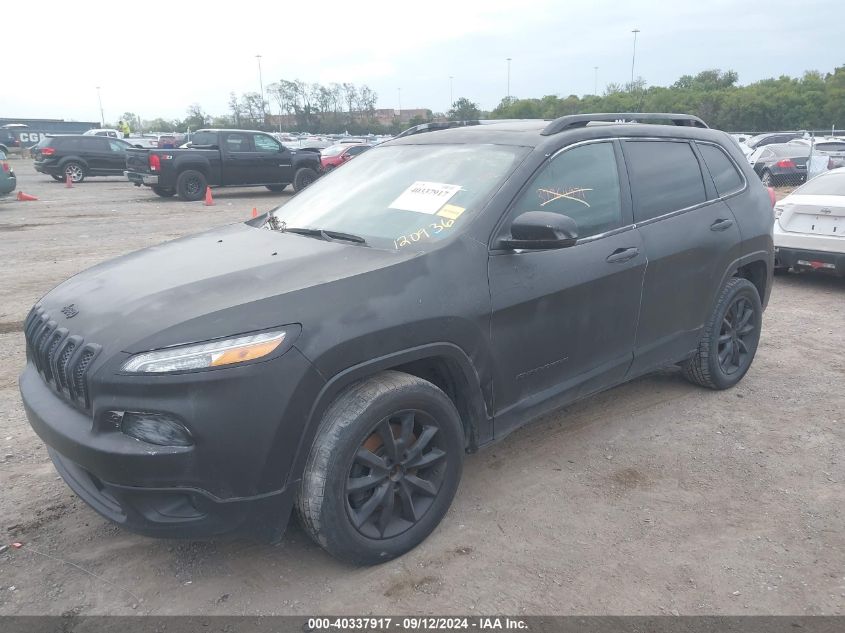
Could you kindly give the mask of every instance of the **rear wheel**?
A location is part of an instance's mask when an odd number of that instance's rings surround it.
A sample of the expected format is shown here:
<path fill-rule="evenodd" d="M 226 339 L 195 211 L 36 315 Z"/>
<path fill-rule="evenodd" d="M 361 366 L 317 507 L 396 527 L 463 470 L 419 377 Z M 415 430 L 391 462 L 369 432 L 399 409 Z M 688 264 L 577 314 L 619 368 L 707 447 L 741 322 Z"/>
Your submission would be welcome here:
<path fill-rule="evenodd" d="M 306 167 L 298 169 L 295 174 L 293 183 L 295 193 L 300 191 L 315 181 L 318 176 L 317 172 L 313 169 Z"/>
<path fill-rule="evenodd" d="M 340 395 L 326 412 L 315 439 L 304 472 L 298 503 L 299 515 L 306 530 L 315 541 L 334 556 L 356 564 L 375 564 L 400 556 L 422 542 L 440 522 L 452 501 L 461 477 L 464 441 L 460 419 L 454 405 L 440 389 L 425 380 L 400 372 L 388 371 L 353 385 Z"/>
<path fill-rule="evenodd" d="M 761 176 L 761 181 L 764 186 L 768 187 L 772 187 L 776 186 L 774 177 L 769 170 L 764 170 Z"/>
<path fill-rule="evenodd" d="M 60 179 L 63 180 L 67 177 L 69 177 L 73 183 L 78 183 L 83 181 L 86 175 L 85 166 L 76 161 L 68 161 L 63 167 L 64 178 Z"/>
<path fill-rule="evenodd" d="M 157 186 L 151 186 L 152 191 L 157 195 L 161 197 L 165 197 L 165 198 L 174 196 L 176 194 L 176 190 L 164 188 Z"/>
<path fill-rule="evenodd" d="M 282 192 L 287 187 L 287 183 L 285 184 L 266 185 L 267 189 L 273 192 Z"/>
<path fill-rule="evenodd" d="M 177 180 L 176 190 L 180 199 L 187 201 L 198 201 L 203 199 L 207 186 L 207 181 L 205 177 L 201 172 L 193 170 L 186 170 L 180 174 Z"/>
<path fill-rule="evenodd" d="M 682 364 L 685 377 L 693 383 L 713 389 L 727 389 L 738 383 L 749 369 L 755 355 L 759 340 L 762 322 L 762 306 L 756 287 L 747 279 L 733 277 L 725 284 L 711 316 L 707 323 L 697 350 L 693 356 Z"/>

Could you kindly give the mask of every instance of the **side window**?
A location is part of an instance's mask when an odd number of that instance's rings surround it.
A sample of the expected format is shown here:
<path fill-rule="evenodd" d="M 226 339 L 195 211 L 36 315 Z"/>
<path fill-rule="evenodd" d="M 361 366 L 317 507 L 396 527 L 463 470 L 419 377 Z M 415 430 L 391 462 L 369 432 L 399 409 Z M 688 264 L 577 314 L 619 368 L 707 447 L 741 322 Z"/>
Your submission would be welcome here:
<path fill-rule="evenodd" d="M 116 152 L 125 152 L 127 147 L 126 145 L 115 140 L 109 140 L 109 144 L 111 151 Z"/>
<path fill-rule="evenodd" d="M 253 141 L 255 146 L 255 150 L 260 152 L 275 153 L 279 152 L 281 147 L 275 140 L 268 136 L 261 134 L 253 134 Z"/>
<path fill-rule="evenodd" d="M 351 148 L 345 153 L 350 156 L 354 156 L 359 154 L 368 149 L 366 146 L 355 146 Z"/>
<path fill-rule="evenodd" d="M 742 187 L 743 181 L 742 177 L 733 163 L 721 149 L 713 145 L 699 143 L 698 148 L 713 179 L 717 191 L 720 196 L 724 196 L 728 194 L 736 191 Z"/>
<path fill-rule="evenodd" d="M 91 136 L 89 137 L 79 139 L 80 151 L 96 152 L 109 151 L 107 138 Z"/>
<path fill-rule="evenodd" d="M 626 141 L 625 146 L 626 159 L 634 200 L 634 218 L 636 222 L 641 222 L 707 201 L 702 173 L 697 158 L 688 142 L 658 141 Z"/>
<path fill-rule="evenodd" d="M 226 148 L 229 152 L 241 152 L 250 151 L 250 149 L 247 135 L 240 133 L 225 133 L 224 143 Z"/>
<path fill-rule="evenodd" d="M 619 179 L 614 149 L 612 142 L 599 142 L 585 145 L 561 152 L 545 166 L 516 201 L 513 217 L 529 211 L 547 211 L 569 216 L 577 223 L 579 238 L 587 237 L 622 226 L 622 212 Z"/>

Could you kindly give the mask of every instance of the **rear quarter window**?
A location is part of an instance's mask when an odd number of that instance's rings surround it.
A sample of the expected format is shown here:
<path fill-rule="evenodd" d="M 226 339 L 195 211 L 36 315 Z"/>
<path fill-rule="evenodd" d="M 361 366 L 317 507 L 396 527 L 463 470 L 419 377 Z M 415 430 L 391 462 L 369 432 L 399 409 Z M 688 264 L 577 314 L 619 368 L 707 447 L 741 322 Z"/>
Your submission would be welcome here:
<path fill-rule="evenodd" d="M 699 143 L 698 148 L 710 173 L 719 196 L 724 196 L 737 191 L 743 187 L 743 178 L 732 161 L 728 157 L 723 150 L 713 145 Z"/>
<path fill-rule="evenodd" d="M 634 222 L 641 222 L 702 203 L 706 201 L 706 195 L 702 173 L 697 159 L 689 143 L 685 141 L 625 141 L 625 154 L 634 200 Z"/>

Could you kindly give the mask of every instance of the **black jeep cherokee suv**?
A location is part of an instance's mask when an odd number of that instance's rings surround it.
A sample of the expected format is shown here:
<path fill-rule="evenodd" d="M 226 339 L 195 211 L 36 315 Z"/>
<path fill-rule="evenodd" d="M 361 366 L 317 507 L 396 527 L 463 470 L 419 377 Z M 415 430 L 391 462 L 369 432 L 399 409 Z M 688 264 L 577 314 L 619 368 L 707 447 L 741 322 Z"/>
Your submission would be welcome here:
<path fill-rule="evenodd" d="M 467 126 L 406 136 L 381 145 L 317 182 L 268 215 L 125 255 L 72 277 L 42 298 L 26 319 L 27 365 L 19 381 L 28 417 L 66 482 L 101 515 L 140 533 L 164 536 L 208 536 L 248 526 L 278 539 L 295 506 L 309 534 L 333 555 L 362 564 L 399 556 L 422 541 L 445 515 L 460 480 L 464 453 L 502 437 L 534 417 L 662 366 L 678 364 L 691 382 L 714 389 L 730 388 L 746 374 L 756 351 L 773 268 L 771 199 L 730 137 L 687 115 L 616 114 Z"/>

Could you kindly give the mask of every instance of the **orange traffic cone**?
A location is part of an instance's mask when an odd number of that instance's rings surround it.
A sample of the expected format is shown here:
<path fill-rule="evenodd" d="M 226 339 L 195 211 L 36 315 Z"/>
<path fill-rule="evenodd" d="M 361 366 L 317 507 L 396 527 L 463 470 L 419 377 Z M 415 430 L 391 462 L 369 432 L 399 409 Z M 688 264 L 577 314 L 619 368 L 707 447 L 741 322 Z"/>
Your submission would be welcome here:
<path fill-rule="evenodd" d="M 255 207 L 253 207 L 252 212 L 252 218 L 256 218 L 258 215 L 257 208 Z"/>
<path fill-rule="evenodd" d="M 207 186 L 205 196 L 205 200 L 204 205 L 207 206 L 213 206 L 214 204 L 210 187 Z"/>
<path fill-rule="evenodd" d="M 72 188 L 73 186 L 72 181 L 72 177 L 68 174 L 66 174 L 66 188 Z"/>
<path fill-rule="evenodd" d="M 37 201 L 38 197 L 19 191 L 16 198 L 19 201 Z"/>

